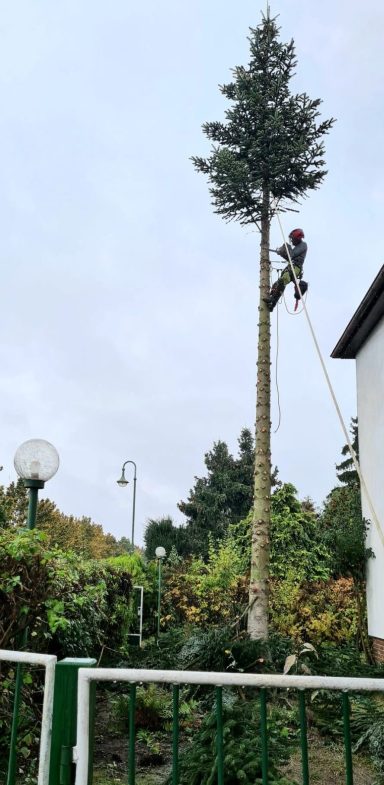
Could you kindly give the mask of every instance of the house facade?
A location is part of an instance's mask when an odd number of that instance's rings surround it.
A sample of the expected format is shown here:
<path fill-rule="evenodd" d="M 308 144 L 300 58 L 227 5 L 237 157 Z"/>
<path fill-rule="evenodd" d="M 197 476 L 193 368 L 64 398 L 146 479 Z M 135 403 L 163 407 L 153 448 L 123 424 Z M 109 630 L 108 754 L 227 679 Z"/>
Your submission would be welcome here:
<path fill-rule="evenodd" d="M 359 454 L 361 471 L 378 520 L 384 535 L 384 264 L 346 328 L 332 353 L 333 358 L 356 359 L 357 398 L 357 411 L 359 431 Z M 363 516 L 371 522 L 368 533 L 367 544 L 373 551 L 375 558 L 368 559 L 367 568 L 367 590 L 368 632 L 372 639 L 374 653 L 377 660 L 384 661 L 384 546 L 376 526 L 372 520 L 372 514 L 363 490 L 362 497 Z"/>

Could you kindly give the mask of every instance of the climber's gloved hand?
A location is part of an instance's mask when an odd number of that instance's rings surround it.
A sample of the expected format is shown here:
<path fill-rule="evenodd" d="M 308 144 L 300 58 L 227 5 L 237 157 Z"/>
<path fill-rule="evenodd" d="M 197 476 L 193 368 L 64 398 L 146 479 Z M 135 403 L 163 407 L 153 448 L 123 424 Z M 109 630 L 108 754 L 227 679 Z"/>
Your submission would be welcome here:
<path fill-rule="evenodd" d="M 285 259 L 288 259 L 287 251 L 285 245 L 282 245 L 282 246 L 276 249 L 276 253 Z"/>

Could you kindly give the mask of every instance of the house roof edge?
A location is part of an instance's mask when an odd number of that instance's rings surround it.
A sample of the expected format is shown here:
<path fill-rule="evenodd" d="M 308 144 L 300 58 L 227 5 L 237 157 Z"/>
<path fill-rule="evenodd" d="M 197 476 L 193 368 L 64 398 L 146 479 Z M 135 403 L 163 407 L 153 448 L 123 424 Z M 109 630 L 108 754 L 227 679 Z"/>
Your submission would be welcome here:
<path fill-rule="evenodd" d="M 354 359 L 365 341 L 368 337 L 382 316 L 384 316 L 384 265 L 383 265 L 348 324 L 331 354 L 331 358 L 350 359 Z"/>

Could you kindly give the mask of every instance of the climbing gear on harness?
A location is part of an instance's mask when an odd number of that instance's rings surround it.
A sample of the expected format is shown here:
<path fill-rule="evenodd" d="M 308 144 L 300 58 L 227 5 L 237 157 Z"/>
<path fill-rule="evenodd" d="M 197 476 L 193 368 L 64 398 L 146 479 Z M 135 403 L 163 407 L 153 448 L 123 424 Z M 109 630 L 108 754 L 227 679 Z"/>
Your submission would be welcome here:
<path fill-rule="evenodd" d="M 292 230 L 289 236 L 292 246 L 284 244 L 280 247 L 276 249 L 269 249 L 271 252 L 276 253 L 284 259 L 288 264 L 282 271 L 279 278 L 272 286 L 268 297 L 263 299 L 271 313 L 279 300 L 285 288 L 290 282 L 294 282 L 296 303 L 295 310 L 297 310 L 298 301 L 301 297 L 300 293 L 302 289 L 298 289 L 298 283 L 302 278 L 303 273 L 302 269 L 307 250 L 307 244 L 303 242 L 304 232 L 300 227 Z M 303 284 L 304 292 L 308 287 L 307 283 Z"/>
<path fill-rule="evenodd" d="M 278 302 L 286 287 L 290 282 L 294 282 L 294 276 L 289 266 L 287 266 L 282 272 L 279 278 L 272 286 L 268 297 L 263 299 L 271 313 Z M 302 270 L 300 266 L 294 264 L 294 271 L 297 279 L 300 280 L 302 275 Z"/>
<path fill-rule="evenodd" d="M 298 290 L 299 288 L 302 296 L 303 295 L 305 294 L 308 288 L 308 284 L 305 280 L 300 280 L 299 282 L 299 286 L 298 288 L 295 284 L 295 290 L 294 295 L 295 299 L 299 300 L 300 298 L 300 294 Z"/>
<path fill-rule="evenodd" d="M 297 311 L 298 305 L 301 298 L 307 291 L 308 289 L 308 284 L 306 281 L 297 279 L 299 280 L 299 286 L 297 287 L 295 283 L 295 285 L 294 296 L 296 301 L 295 304 L 294 311 Z"/>

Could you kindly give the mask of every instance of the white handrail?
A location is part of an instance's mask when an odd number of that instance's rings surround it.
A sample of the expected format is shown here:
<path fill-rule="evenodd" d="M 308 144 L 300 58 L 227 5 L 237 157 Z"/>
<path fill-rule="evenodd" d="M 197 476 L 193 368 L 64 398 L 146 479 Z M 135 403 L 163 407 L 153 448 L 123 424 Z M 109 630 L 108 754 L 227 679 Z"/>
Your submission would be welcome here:
<path fill-rule="evenodd" d="M 55 669 L 57 658 L 55 655 L 51 655 L 28 652 L 23 652 L 0 649 L 0 661 L 4 661 L 37 665 L 41 665 L 45 667 L 45 675 L 43 707 L 40 741 L 39 759 L 38 778 L 37 785 L 48 785 L 51 741 L 53 704 L 54 684 Z"/>

